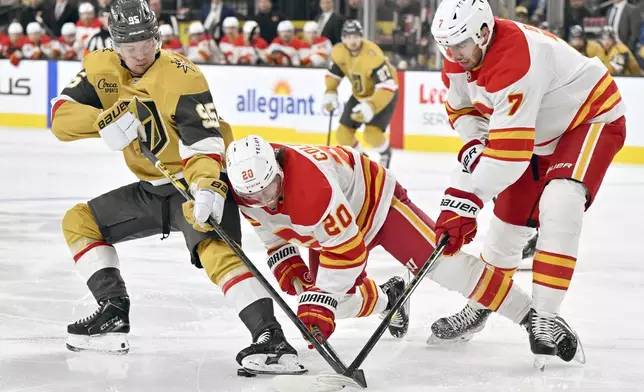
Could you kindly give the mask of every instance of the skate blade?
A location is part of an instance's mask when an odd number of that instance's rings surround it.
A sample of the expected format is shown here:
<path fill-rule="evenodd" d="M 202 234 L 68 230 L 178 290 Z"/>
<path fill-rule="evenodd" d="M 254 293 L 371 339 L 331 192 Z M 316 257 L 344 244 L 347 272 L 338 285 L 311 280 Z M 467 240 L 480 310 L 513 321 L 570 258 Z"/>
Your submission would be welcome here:
<path fill-rule="evenodd" d="M 578 336 L 577 339 L 577 349 L 574 356 L 573 360 L 581 364 L 585 364 L 587 359 L 586 356 L 585 351 L 582 344 Z"/>
<path fill-rule="evenodd" d="M 551 357 L 552 356 L 544 355 L 535 355 L 533 366 L 536 367 L 534 368 L 543 372 L 545 369 Z"/>
<path fill-rule="evenodd" d="M 242 364 L 243 369 L 252 374 L 259 375 L 301 375 L 307 373 L 308 371 L 304 366 L 300 364 L 296 355 L 292 354 L 284 354 L 279 358 L 278 362 L 274 363 L 274 356 L 270 357 L 265 354 L 253 354 L 242 359 Z"/>
<path fill-rule="evenodd" d="M 351 390 L 363 390 L 364 388 L 351 378 L 335 373 L 328 373 L 324 372 L 317 375 L 297 376 L 277 376 L 272 379 L 271 387 L 279 392 L 330 392 L 343 391 L 347 392 Z"/>
<path fill-rule="evenodd" d="M 71 351 L 78 352 L 87 351 L 112 354 L 123 355 L 128 353 L 130 348 L 126 333 L 106 333 L 108 334 L 89 336 L 68 334 L 68 338 L 65 346 Z"/>
<path fill-rule="evenodd" d="M 427 339 L 426 344 L 432 346 L 443 346 L 456 345 L 468 342 L 474 337 L 474 333 L 468 333 L 453 339 L 444 339 L 440 338 L 433 334 Z"/>

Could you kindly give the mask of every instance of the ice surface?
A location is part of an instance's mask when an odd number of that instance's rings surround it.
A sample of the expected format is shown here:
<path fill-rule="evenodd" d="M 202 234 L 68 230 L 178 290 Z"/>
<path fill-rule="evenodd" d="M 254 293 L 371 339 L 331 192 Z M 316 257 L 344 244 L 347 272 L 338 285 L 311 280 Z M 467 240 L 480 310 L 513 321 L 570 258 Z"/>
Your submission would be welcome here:
<path fill-rule="evenodd" d="M 72 353 L 65 348 L 66 324 L 91 313 L 96 306 L 83 281 L 78 276 L 60 230 L 60 222 L 67 208 L 136 179 L 127 171 L 120 154 L 109 152 L 99 139 L 62 144 L 45 130 L 0 130 L 0 165 L 4 182 L 0 188 L 0 391 L 50 392 L 229 391 L 268 391 L 269 380 L 261 377 L 248 379 L 236 377 L 235 355 L 251 338 L 217 287 L 213 286 L 203 272 L 191 266 L 180 232 L 161 242 L 157 237 L 117 245 L 123 273 L 132 300 L 130 354 L 120 357 Z M 644 391 L 644 305 L 644 258 L 640 241 L 644 214 L 644 168 L 616 165 L 610 170 L 594 206 L 587 214 L 575 277 L 563 307 L 563 315 L 581 336 L 589 359 L 585 366 L 552 361 L 544 373 L 534 371 L 526 335 L 519 327 L 495 315 L 484 332 L 466 345 L 444 348 L 429 348 L 424 344 L 432 321 L 459 309 L 464 304 L 459 295 L 443 289 L 433 282 L 425 282 L 412 297 L 412 323 L 408 336 L 401 342 L 385 335 L 363 366 L 372 391 Z M 396 152 L 391 167 L 414 201 L 431 216 L 436 216 L 436 207 L 455 161 L 452 156 Z M 340 320 L 331 343 L 348 362 L 358 352 L 380 319 Z M 276 311 L 289 338 L 313 374 L 329 369 L 317 354 L 310 350 L 280 310 Z M 391 275 L 404 273 L 402 267 L 381 250 L 371 254 L 368 272 L 381 283 Z M 244 223 L 244 249 L 267 275 L 263 248 L 249 226 Z M 481 230 L 470 251 L 479 252 L 491 210 L 489 205 L 481 215 Z M 530 272 L 520 272 L 517 278 L 522 287 L 530 291 Z"/>

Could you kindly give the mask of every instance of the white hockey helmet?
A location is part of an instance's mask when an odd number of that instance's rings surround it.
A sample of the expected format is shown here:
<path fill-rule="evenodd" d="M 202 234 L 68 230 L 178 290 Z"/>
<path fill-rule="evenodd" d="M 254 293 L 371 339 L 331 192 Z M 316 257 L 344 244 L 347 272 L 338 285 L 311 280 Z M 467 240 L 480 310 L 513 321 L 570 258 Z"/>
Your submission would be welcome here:
<path fill-rule="evenodd" d="M 491 8 L 487 0 L 443 0 L 438 7 L 432 22 L 431 30 L 432 34 L 440 49 L 442 54 L 450 61 L 454 61 L 449 47 L 460 44 L 470 39 L 482 49 L 484 56 L 491 37 L 484 45 L 481 30 L 483 26 L 488 26 L 491 35 L 494 29 L 494 16 Z"/>
<path fill-rule="evenodd" d="M 228 147 L 226 153 L 226 169 L 231 186 L 237 195 L 248 205 L 254 207 L 264 207 L 275 203 L 281 195 L 283 180 L 283 171 L 276 159 L 273 147 L 259 136 L 249 135 L 248 137 L 232 142 Z"/>
<path fill-rule="evenodd" d="M 41 25 L 37 22 L 31 22 L 26 26 L 26 31 L 27 35 L 40 34 L 44 32 Z"/>
<path fill-rule="evenodd" d="M 85 2 L 80 4 L 78 10 L 79 14 L 88 13 L 93 13 L 95 12 L 95 8 L 94 7 L 91 3 L 87 2 Z"/>
<path fill-rule="evenodd" d="M 172 37 L 174 34 L 172 27 L 168 24 L 160 24 L 158 30 L 160 37 L 166 37 L 164 38 Z"/>
<path fill-rule="evenodd" d="M 22 26 L 21 24 L 17 22 L 14 22 L 9 25 L 7 33 L 10 35 L 19 35 L 23 34 L 24 31 Z"/>
<path fill-rule="evenodd" d="M 67 22 L 62 26 L 61 31 L 61 35 L 66 36 L 76 35 L 76 28 L 75 24 L 71 22 Z"/>
<path fill-rule="evenodd" d="M 284 20 L 279 23 L 277 28 L 277 32 L 279 33 L 288 32 L 294 32 L 295 30 L 294 26 L 292 22 L 288 20 Z"/>
<path fill-rule="evenodd" d="M 239 26 L 239 21 L 236 17 L 232 16 L 233 17 L 228 17 L 224 19 L 223 23 L 223 27 L 224 29 L 229 28 L 238 28 Z"/>
<path fill-rule="evenodd" d="M 309 21 L 305 23 L 303 27 L 303 32 L 306 33 L 317 33 L 319 27 L 317 22 L 313 21 Z"/>
<path fill-rule="evenodd" d="M 189 27 L 188 31 L 189 35 L 201 34 L 205 33 L 205 29 L 202 23 L 198 21 L 193 21 L 189 26 Z"/>
<path fill-rule="evenodd" d="M 256 21 L 248 20 L 250 21 L 246 21 L 243 26 L 243 33 L 247 35 L 248 35 L 254 30 L 257 32 L 259 32 L 259 26 L 257 22 Z"/>

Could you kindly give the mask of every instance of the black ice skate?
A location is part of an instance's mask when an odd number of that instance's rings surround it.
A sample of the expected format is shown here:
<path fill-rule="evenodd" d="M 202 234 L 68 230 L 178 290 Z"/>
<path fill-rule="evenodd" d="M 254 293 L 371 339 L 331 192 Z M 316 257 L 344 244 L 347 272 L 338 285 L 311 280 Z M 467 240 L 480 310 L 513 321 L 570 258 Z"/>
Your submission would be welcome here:
<path fill-rule="evenodd" d="M 461 311 L 451 316 L 441 318 L 434 322 L 431 327 L 432 333 L 428 339 L 426 344 L 433 345 L 439 345 L 459 343 L 471 340 L 474 335 L 482 330 L 492 311 L 488 309 L 476 309 L 468 303 Z"/>
<path fill-rule="evenodd" d="M 128 297 L 118 297 L 99 303 L 99 308 L 91 315 L 68 325 L 68 338 L 66 344 L 67 348 L 72 351 L 91 351 L 124 354 L 129 351 L 129 344 L 127 340 L 127 334 L 130 330 L 129 315 L 130 301 Z"/>
<path fill-rule="evenodd" d="M 379 161 L 380 165 L 388 169 L 389 168 L 392 156 L 392 149 L 389 145 L 386 150 L 380 153 L 380 159 Z"/>
<path fill-rule="evenodd" d="M 393 315 L 388 328 L 391 335 L 396 338 L 402 338 L 407 334 L 409 325 L 410 305 L 410 301 L 407 301 L 403 307 Z M 383 315 L 387 313 L 404 293 L 406 283 L 401 277 L 395 276 L 379 287 L 388 295 L 388 304 Z"/>
<path fill-rule="evenodd" d="M 555 317 L 541 314 L 531 309 L 522 322 L 521 325 L 525 327 L 529 335 L 530 347 L 532 352 L 535 356 L 534 366 L 543 371 L 549 358 L 553 356 L 557 355 L 557 344 L 555 340 Z"/>
<path fill-rule="evenodd" d="M 288 375 L 295 375 L 307 373 L 307 369 L 299 363 L 298 354 L 296 350 L 287 342 L 281 329 L 265 329 L 249 347 L 245 348 L 238 353 L 236 360 L 243 368 L 247 372 L 253 374 Z"/>
<path fill-rule="evenodd" d="M 554 328 L 554 339 L 557 345 L 557 356 L 567 363 L 573 360 L 584 365 L 586 362 L 586 358 L 582 343 L 577 334 L 567 323 L 564 319 L 556 316 Z"/>

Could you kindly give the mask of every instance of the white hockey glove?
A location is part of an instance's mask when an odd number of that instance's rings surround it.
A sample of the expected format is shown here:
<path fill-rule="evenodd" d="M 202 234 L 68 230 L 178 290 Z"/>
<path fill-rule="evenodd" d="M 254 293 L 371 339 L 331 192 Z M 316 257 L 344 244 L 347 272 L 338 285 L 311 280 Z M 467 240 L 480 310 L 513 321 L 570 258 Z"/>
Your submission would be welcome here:
<path fill-rule="evenodd" d="M 116 151 L 121 151 L 137 138 L 139 126 L 141 126 L 141 122 L 137 119 L 135 115 L 130 112 L 130 106 L 137 102 L 133 99 L 130 103 L 122 101 L 118 101 L 109 109 L 101 113 L 94 124 L 94 128 L 98 131 L 102 139 L 111 150 Z"/>
<path fill-rule="evenodd" d="M 353 112 L 350 116 L 352 120 L 361 123 L 369 123 L 373 118 L 375 114 L 372 106 L 366 101 L 364 101 L 355 106 L 352 111 Z"/>
<path fill-rule="evenodd" d="M 465 172 L 471 174 L 479 162 L 482 154 L 485 148 L 485 144 L 478 140 L 479 139 L 475 139 L 470 141 L 462 147 L 459 153 L 457 158 L 462 165 Z"/>
<path fill-rule="evenodd" d="M 322 106 L 329 114 L 333 111 L 339 106 L 339 102 L 337 93 L 333 92 L 329 92 L 325 93 L 322 99 Z"/>
<path fill-rule="evenodd" d="M 194 229 L 203 232 L 213 231 L 213 227 L 206 222 L 212 216 L 215 220 L 217 224 L 220 224 L 223 216 L 226 196 L 228 189 L 227 184 L 220 180 L 209 178 L 202 178 L 190 186 L 190 191 L 196 200 L 184 203 L 182 207 L 184 216 L 189 223 L 192 224 Z"/>

